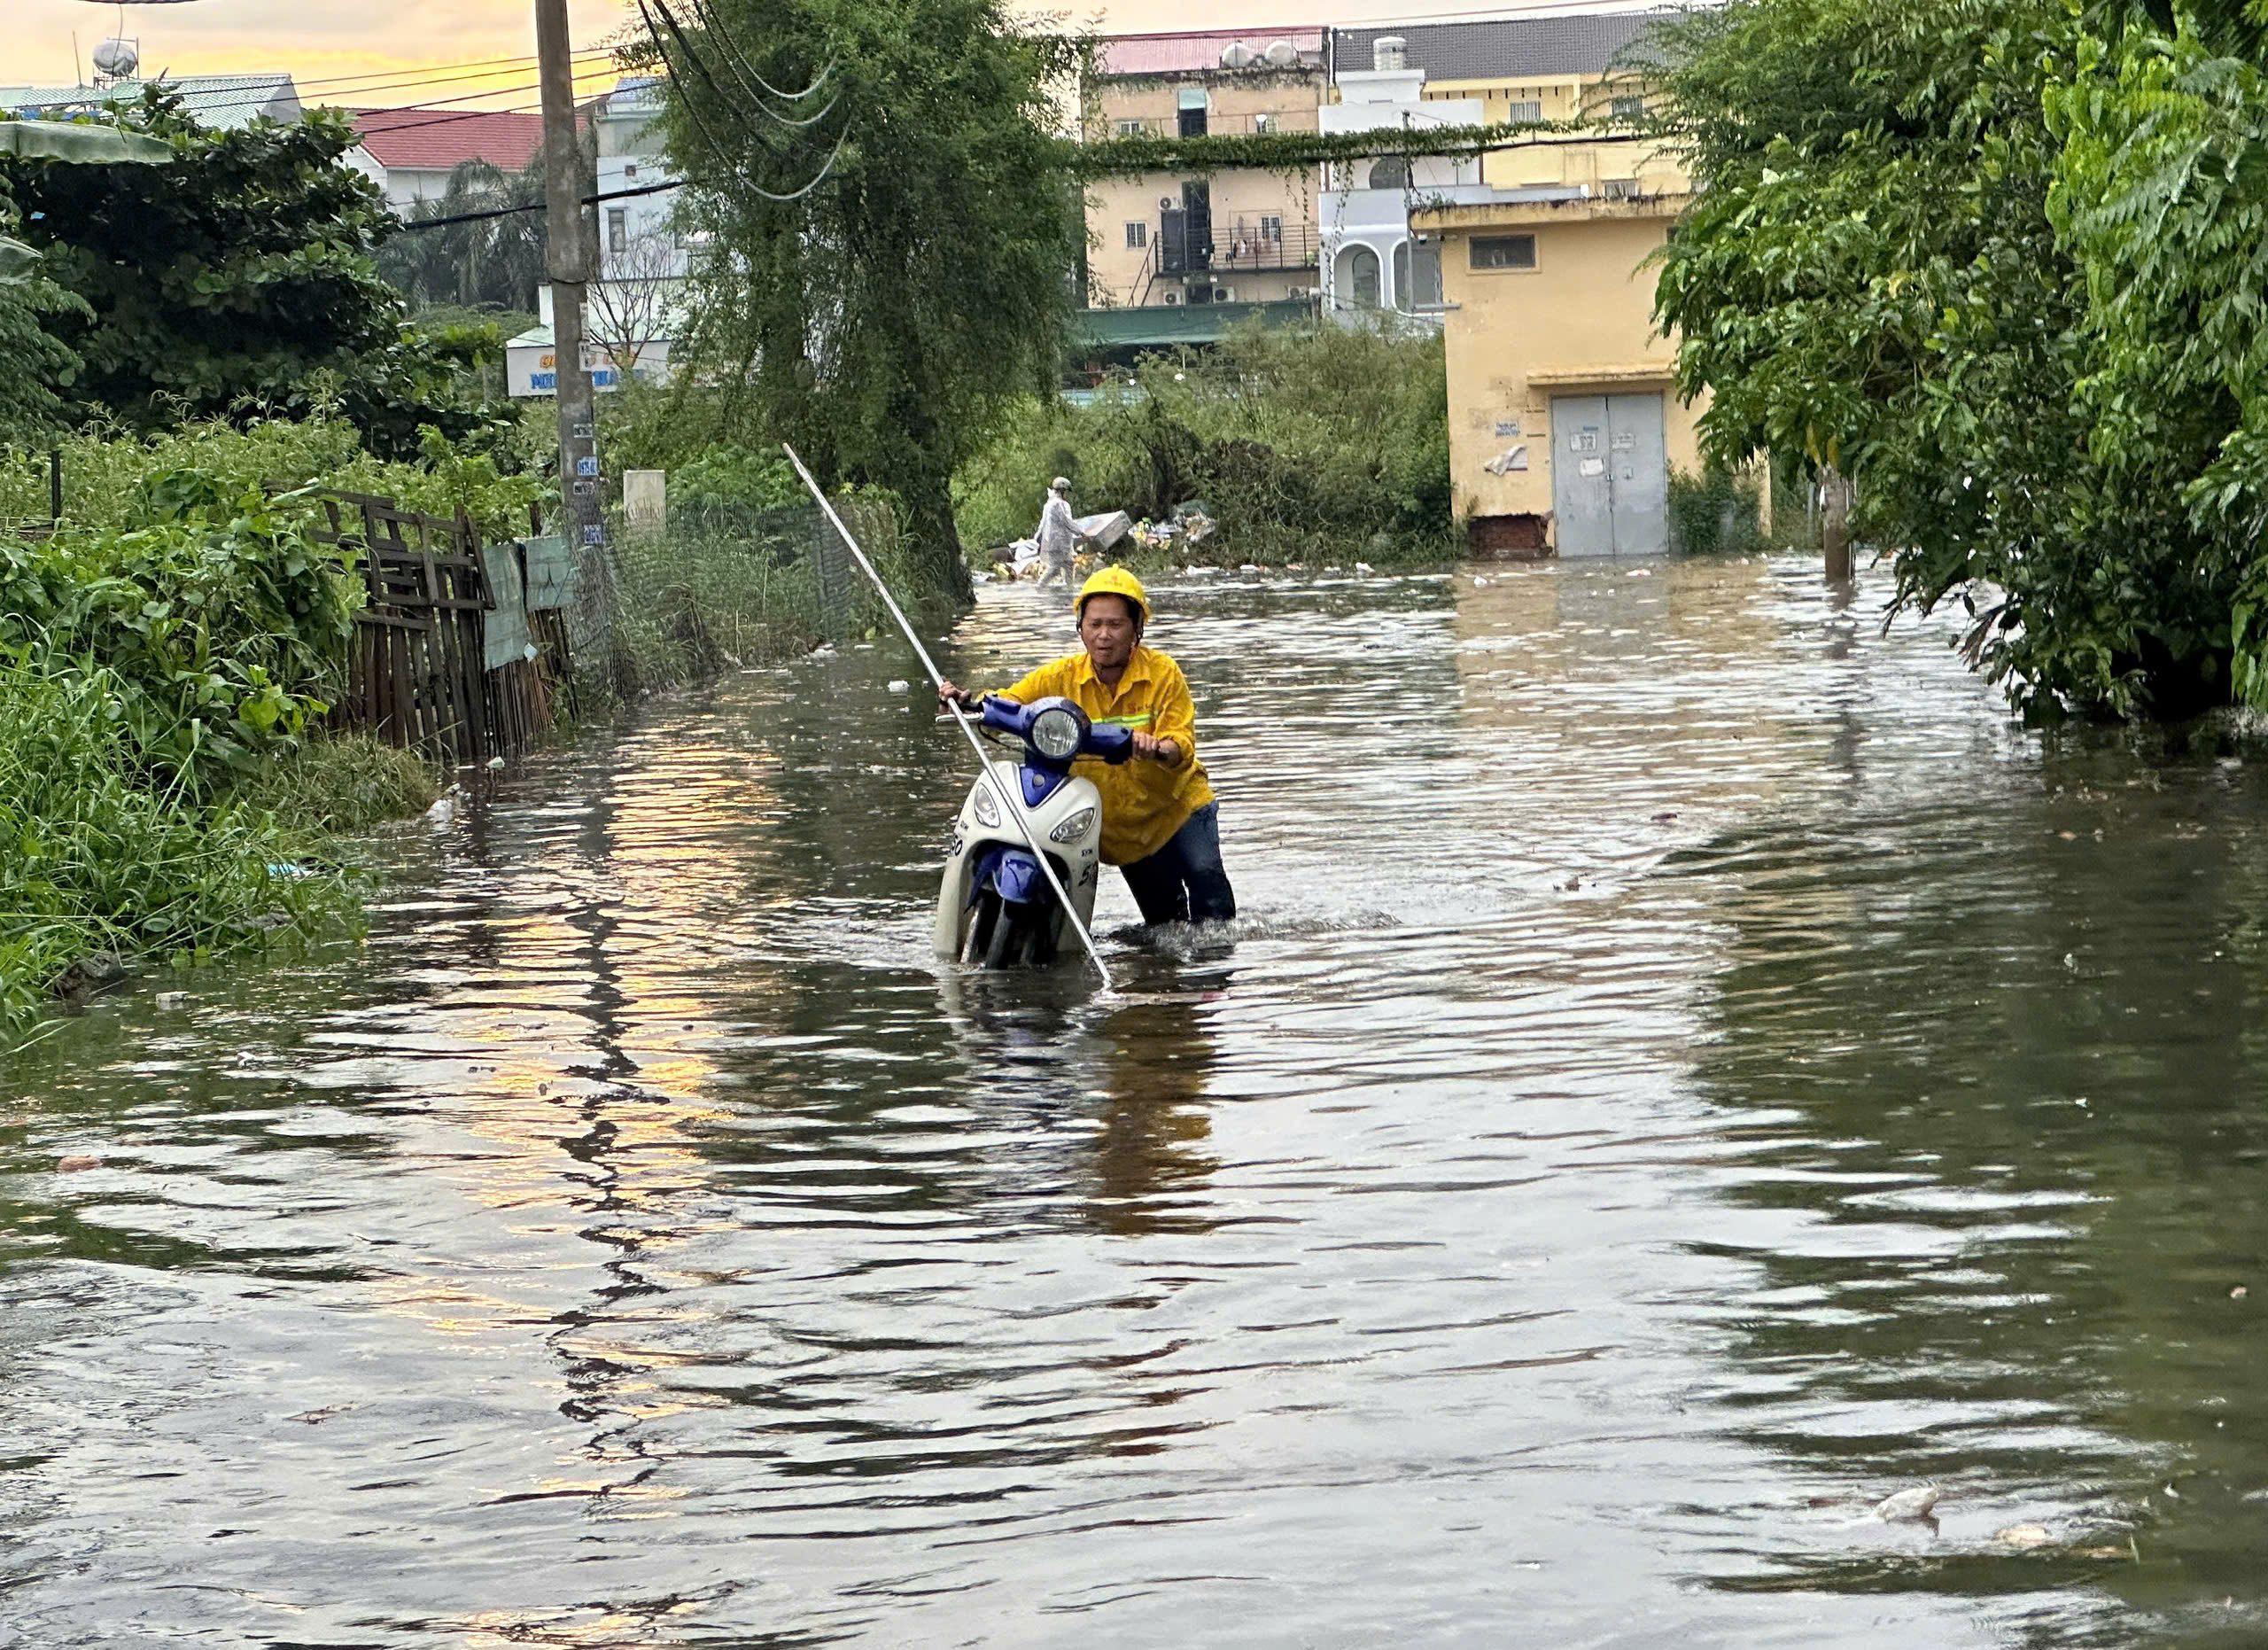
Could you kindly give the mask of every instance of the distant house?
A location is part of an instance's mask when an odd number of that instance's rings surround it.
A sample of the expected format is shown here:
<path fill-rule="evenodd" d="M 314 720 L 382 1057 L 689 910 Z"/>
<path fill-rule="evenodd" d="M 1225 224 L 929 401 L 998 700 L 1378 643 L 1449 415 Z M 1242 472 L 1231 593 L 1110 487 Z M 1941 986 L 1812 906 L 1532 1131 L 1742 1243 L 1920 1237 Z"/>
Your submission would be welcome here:
<path fill-rule="evenodd" d="M 483 160 L 509 174 L 523 170 L 542 146 L 542 120 L 537 113 L 402 108 L 355 110 L 350 115 L 362 141 L 343 159 L 377 184 L 395 214 L 407 219 L 419 202 L 444 195 L 451 173 L 466 161 Z"/>
<path fill-rule="evenodd" d="M 1643 116 L 1650 94 L 1642 74 L 1626 62 L 1667 13 L 1657 11 L 1496 19 L 1332 30 L 1332 53 L 1340 82 L 1388 60 L 1420 77 L 1419 100 L 1478 102 L 1487 123 L 1603 121 Z M 1497 151 L 1486 157 L 1481 181 L 1502 188 L 1572 185 L 1607 197 L 1654 193 L 1682 179 L 1662 156 L 1630 149 L 1561 151 L 1552 145 Z M 1628 160 L 1646 155 L 1647 171 L 1622 175 L 1597 170 L 1599 160 Z"/>
<path fill-rule="evenodd" d="M 1318 202 L 1323 298 L 1327 311 L 1337 317 L 1363 319 L 1387 310 L 1438 318 L 1444 297 L 1438 245 L 1410 231 L 1409 214 L 1416 203 L 1486 196 L 1479 157 L 1385 157 L 1330 166 Z M 1333 81 L 1338 100 L 1320 110 L 1323 131 L 1333 135 L 1484 125 L 1487 115 L 1480 99 L 1427 97 L 1425 70 L 1408 66 L 1401 37 L 1381 35 L 1373 44 L 1371 65 L 1357 68 L 1342 58 Z"/>
<path fill-rule="evenodd" d="M 673 215 L 679 179 L 656 118 L 664 107 L 657 82 L 649 77 L 628 77 L 585 108 L 595 135 L 597 279 L 588 285 L 584 314 L 586 364 L 600 392 L 617 388 L 626 376 L 649 384 L 667 381 L 672 345 L 687 326 L 691 251 Z M 551 290 L 540 292 L 540 324 L 508 341 L 508 383 L 514 396 L 541 397 L 555 393 L 555 358 Z"/>
<path fill-rule="evenodd" d="M 1314 171 L 1239 168 L 1205 175 L 1169 171 L 1098 180 L 1087 189 L 1088 304 L 1098 307 L 1211 305 L 1303 298 L 1318 285 Z M 1319 27 L 1121 35 L 1099 41 L 1095 66 L 1082 87 L 1081 128 L 1084 139 L 1316 132 L 1326 90 L 1325 35 Z"/>
<path fill-rule="evenodd" d="M 21 116 L 58 118 L 98 111 L 106 103 L 138 104 L 147 85 L 157 84 L 180 97 L 184 112 L 200 125 L 216 130 L 241 128 L 262 116 L 288 123 L 299 121 L 304 112 L 292 77 L 285 73 L 241 75 L 192 75 L 111 81 L 98 86 L 0 86 L 0 110 Z"/>
<path fill-rule="evenodd" d="M 1675 393 L 1675 341 L 1654 326 L 1655 255 L 1690 196 L 1682 178 L 1656 192 L 1601 196 L 1574 186 L 1503 188 L 1478 198 L 1464 191 L 1412 213 L 1412 229 L 1437 246 L 1444 277 L 1450 467 L 1456 511 L 1476 553 L 1570 556 L 1658 555 L 1668 546 L 1667 483 L 1671 471 L 1700 469 L 1697 424 L 1706 396 L 1688 404 Z M 1644 160 L 1603 143 L 1591 160 L 1604 165 Z"/>

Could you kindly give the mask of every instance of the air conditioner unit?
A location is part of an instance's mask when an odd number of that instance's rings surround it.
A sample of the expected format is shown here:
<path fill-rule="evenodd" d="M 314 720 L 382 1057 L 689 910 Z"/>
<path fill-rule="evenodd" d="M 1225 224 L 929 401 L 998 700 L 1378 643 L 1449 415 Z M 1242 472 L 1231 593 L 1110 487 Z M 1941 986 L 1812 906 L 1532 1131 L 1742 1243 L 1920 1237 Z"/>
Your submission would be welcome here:
<path fill-rule="evenodd" d="M 1214 301 L 1217 303 L 1232 303 L 1236 301 L 1235 288 L 1228 286 L 1216 286 L 1214 292 Z"/>
<path fill-rule="evenodd" d="M 1163 303 L 1168 307 L 1178 307 L 1182 301 L 1182 295 L 1177 290 L 1168 288 L 1162 294 Z"/>

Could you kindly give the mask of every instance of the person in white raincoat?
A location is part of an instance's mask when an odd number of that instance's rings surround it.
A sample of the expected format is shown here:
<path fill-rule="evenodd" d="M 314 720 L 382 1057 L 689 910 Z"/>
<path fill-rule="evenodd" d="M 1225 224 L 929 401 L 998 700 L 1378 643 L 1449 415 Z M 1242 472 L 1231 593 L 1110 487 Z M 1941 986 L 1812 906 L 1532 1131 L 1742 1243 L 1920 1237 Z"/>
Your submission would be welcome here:
<path fill-rule="evenodd" d="M 1076 531 L 1068 498 L 1070 484 L 1067 478 L 1058 477 L 1052 481 L 1036 533 L 1042 567 L 1038 582 L 1043 586 L 1058 577 L 1068 587 L 1073 575 Z"/>

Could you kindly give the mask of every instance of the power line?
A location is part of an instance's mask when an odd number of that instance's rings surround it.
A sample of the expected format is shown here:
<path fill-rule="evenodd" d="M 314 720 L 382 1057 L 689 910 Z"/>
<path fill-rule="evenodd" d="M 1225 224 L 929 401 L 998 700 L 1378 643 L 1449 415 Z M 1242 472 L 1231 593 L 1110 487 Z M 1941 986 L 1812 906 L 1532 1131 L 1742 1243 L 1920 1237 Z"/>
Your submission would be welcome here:
<path fill-rule="evenodd" d="M 277 78 L 290 80 L 295 94 L 317 87 L 337 87 L 344 90 L 304 101 L 321 106 L 336 106 L 336 98 L 487 77 L 500 71 L 485 70 L 480 73 L 401 79 L 349 76 L 303 81 L 280 72 Z M 273 93 L 219 99 L 189 90 L 184 94 L 196 99 L 198 109 L 207 112 L 265 105 Z M 73 87 L 68 90 L 86 95 L 58 98 L 52 106 L 91 105 L 117 100 L 110 87 Z M 577 72 L 580 79 L 614 72 L 612 47 L 577 54 L 579 59 L 603 59 Z M 532 82 L 503 86 L 460 97 L 398 105 L 415 108 L 466 100 L 474 96 L 517 94 L 534 89 Z M 183 90 L 183 81 L 207 78 L 200 76 L 168 77 L 161 75 L 131 82 L 135 96 L 150 85 Z M 478 68 L 476 64 L 439 66 L 445 68 Z M 498 59 L 503 65 L 524 64 L 530 59 Z"/>
<path fill-rule="evenodd" d="M 455 71 L 493 69 L 534 65 L 536 59 L 532 57 L 513 57 L 431 65 L 432 74 L 438 78 L 445 70 L 454 78 Z M 372 71 L 363 74 L 311 79 L 295 83 L 311 86 L 330 85 L 355 80 L 409 76 L 413 79 L 424 77 L 426 72 L 403 69 Z M 586 48 L 572 54 L 576 60 L 614 55 L 615 47 Z"/>
<path fill-rule="evenodd" d="M 762 128 L 753 123 L 723 89 L 687 37 L 686 30 L 670 10 L 668 0 L 636 0 L 656 57 L 689 120 L 715 159 L 730 165 L 730 153 L 707 125 L 697 99 L 687 97 L 680 75 L 662 37 L 662 25 L 677 43 L 680 52 L 759 147 L 781 159 L 779 150 L 773 150 Z M 814 174 L 800 186 L 783 194 L 771 191 L 742 175 L 737 187 L 773 203 L 787 204 L 808 196 L 828 176 L 847 144 L 852 124 L 846 120 L 833 148 Z M 839 103 L 839 96 L 811 120 L 788 120 L 764 105 L 760 97 L 755 98 L 757 113 L 790 131 L 790 147 L 805 143 L 805 131 Z M 817 91 L 833 65 L 796 97 L 805 97 Z"/>
<path fill-rule="evenodd" d="M 420 219 L 408 222 L 393 233 L 416 233 L 468 222 L 488 221 L 519 214 L 547 211 L 547 204 L 537 202 L 475 211 L 437 218 Z M 594 205 L 615 199 L 662 193 L 686 186 L 683 180 L 672 180 L 662 183 L 583 196 L 579 198 L 579 205 Z"/>
<path fill-rule="evenodd" d="M 487 88 L 455 96 L 401 104 L 374 113 L 442 108 L 493 97 L 524 97 L 538 89 L 533 82 Z M 610 63 L 574 71 L 577 82 L 599 82 L 619 73 Z M 196 107 L 207 112 L 237 107 L 257 106 L 264 97 L 226 101 L 200 100 Z M 348 108 L 348 105 L 328 98 L 313 99 L 311 106 Z M 363 91 L 352 90 L 341 96 L 359 97 Z M 375 91 L 384 88 L 361 89 Z"/>

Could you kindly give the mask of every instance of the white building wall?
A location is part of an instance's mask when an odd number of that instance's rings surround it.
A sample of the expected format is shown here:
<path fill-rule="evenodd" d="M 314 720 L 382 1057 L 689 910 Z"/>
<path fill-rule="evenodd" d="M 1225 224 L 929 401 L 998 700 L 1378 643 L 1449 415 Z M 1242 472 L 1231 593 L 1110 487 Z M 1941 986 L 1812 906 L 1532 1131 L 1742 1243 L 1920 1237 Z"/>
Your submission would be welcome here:
<path fill-rule="evenodd" d="M 1407 221 L 1412 208 L 1481 188 L 1478 158 L 1424 157 L 1405 162 L 1363 162 L 1333 168 L 1318 203 L 1322 287 L 1326 311 L 1348 321 L 1382 310 L 1418 313 L 1440 304 L 1437 254 L 1432 246 L 1413 238 Z M 1486 105 L 1480 99 L 1424 100 L 1422 69 L 1344 71 L 1336 79 L 1341 101 L 1321 108 L 1321 129 L 1326 134 L 1486 124 Z"/>

